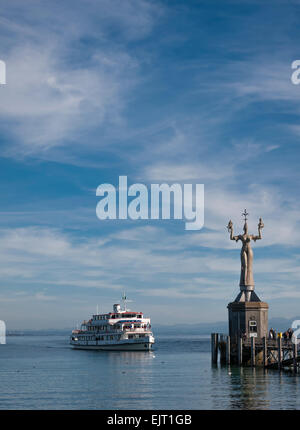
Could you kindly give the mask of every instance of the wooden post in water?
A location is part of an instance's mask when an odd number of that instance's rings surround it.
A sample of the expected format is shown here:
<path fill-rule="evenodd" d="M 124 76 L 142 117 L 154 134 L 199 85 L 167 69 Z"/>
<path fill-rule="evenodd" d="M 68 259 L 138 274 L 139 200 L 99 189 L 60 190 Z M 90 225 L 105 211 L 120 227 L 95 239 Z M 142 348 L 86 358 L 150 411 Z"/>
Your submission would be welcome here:
<path fill-rule="evenodd" d="M 242 337 L 238 337 L 237 342 L 237 352 L 238 358 L 237 356 L 238 361 L 238 365 L 242 365 L 242 361 L 243 355 L 242 351 L 243 349 L 243 345 L 242 341 L 243 343 Z"/>
<path fill-rule="evenodd" d="M 255 365 L 255 338 L 253 337 L 251 337 L 251 366 L 254 367 Z"/>
<path fill-rule="evenodd" d="M 266 367 L 267 365 L 267 340 L 265 336 L 263 339 L 263 366 Z"/>
<path fill-rule="evenodd" d="M 281 369 L 282 359 L 282 338 L 280 337 L 278 337 L 278 369 Z"/>
<path fill-rule="evenodd" d="M 226 345 L 226 362 L 229 366 L 230 362 L 230 336 L 227 336 Z"/>
<path fill-rule="evenodd" d="M 218 358 L 218 333 L 212 333 L 211 336 L 211 352 L 212 362 L 213 364 L 217 364 Z"/>
<path fill-rule="evenodd" d="M 293 344 L 293 369 L 296 374 L 297 372 L 297 343 L 294 343 Z M 297 339 L 298 338 L 294 339 L 297 342 Z"/>

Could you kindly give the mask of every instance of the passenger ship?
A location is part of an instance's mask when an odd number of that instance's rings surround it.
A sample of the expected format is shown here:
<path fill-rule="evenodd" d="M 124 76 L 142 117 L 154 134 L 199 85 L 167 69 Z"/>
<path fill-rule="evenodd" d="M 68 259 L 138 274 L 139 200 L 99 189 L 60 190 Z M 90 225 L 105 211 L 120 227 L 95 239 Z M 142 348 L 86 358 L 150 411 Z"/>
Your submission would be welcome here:
<path fill-rule="evenodd" d="M 115 350 L 147 351 L 151 349 L 155 341 L 151 329 L 150 318 L 144 318 L 143 312 L 133 312 L 126 309 L 126 297 L 122 298 L 124 305 L 122 310 L 120 304 L 113 304 L 113 311 L 106 314 L 96 314 L 88 321 L 83 321 L 80 329 L 73 330 L 70 339 L 70 344 L 77 349 Z"/>

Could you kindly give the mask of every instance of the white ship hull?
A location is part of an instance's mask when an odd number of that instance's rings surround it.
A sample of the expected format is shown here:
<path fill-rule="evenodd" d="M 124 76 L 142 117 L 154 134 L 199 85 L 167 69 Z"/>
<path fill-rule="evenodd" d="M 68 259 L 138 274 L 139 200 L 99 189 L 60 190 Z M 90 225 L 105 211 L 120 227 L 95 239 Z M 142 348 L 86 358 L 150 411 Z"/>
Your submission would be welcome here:
<path fill-rule="evenodd" d="M 70 343 L 74 349 L 95 350 L 121 351 L 148 351 L 152 349 L 152 346 L 154 342 L 122 342 L 107 344 L 79 344 L 81 343 L 75 341 L 71 341 Z"/>

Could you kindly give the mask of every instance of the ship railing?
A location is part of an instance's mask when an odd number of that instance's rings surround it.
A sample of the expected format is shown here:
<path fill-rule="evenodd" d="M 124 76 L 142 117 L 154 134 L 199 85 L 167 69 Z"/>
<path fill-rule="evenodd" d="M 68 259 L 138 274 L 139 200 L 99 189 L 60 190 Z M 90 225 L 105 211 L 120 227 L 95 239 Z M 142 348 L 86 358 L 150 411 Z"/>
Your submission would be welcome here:
<path fill-rule="evenodd" d="M 120 331 L 125 332 L 140 333 L 151 332 L 151 329 L 149 328 L 122 328 L 124 329 L 118 328 L 111 328 L 110 330 L 106 330 L 92 331 L 88 333 L 91 334 L 105 334 L 103 335 L 110 334 L 119 333 Z M 82 331 L 80 332 L 85 332 L 83 331 Z"/>
<path fill-rule="evenodd" d="M 123 330 L 127 332 L 127 331 L 130 332 L 141 332 L 145 333 L 143 332 L 147 331 L 147 328 L 124 328 Z"/>

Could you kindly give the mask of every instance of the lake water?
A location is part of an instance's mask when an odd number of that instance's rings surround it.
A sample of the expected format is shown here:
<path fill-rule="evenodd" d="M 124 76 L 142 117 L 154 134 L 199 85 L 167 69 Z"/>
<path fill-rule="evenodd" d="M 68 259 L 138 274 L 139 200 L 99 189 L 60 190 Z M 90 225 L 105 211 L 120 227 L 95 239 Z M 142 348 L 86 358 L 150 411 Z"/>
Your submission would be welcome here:
<path fill-rule="evenodd" d="M 68 344 L 68 337 L 60 335 L 46 336 L 8 336 L 6 345 L 0 345 L 0 409 L 7 409 L 238 409 L 300 409 L 300 376 L 295 376 L 288 372 L 268 371 L 257 369 L 220 366 L 213 368 L 211 364 L 209 336 L 176 336 L 168 335 L 156 337 L 155 350 L 150 352 L 119 352 L 72 350 Z"/>

